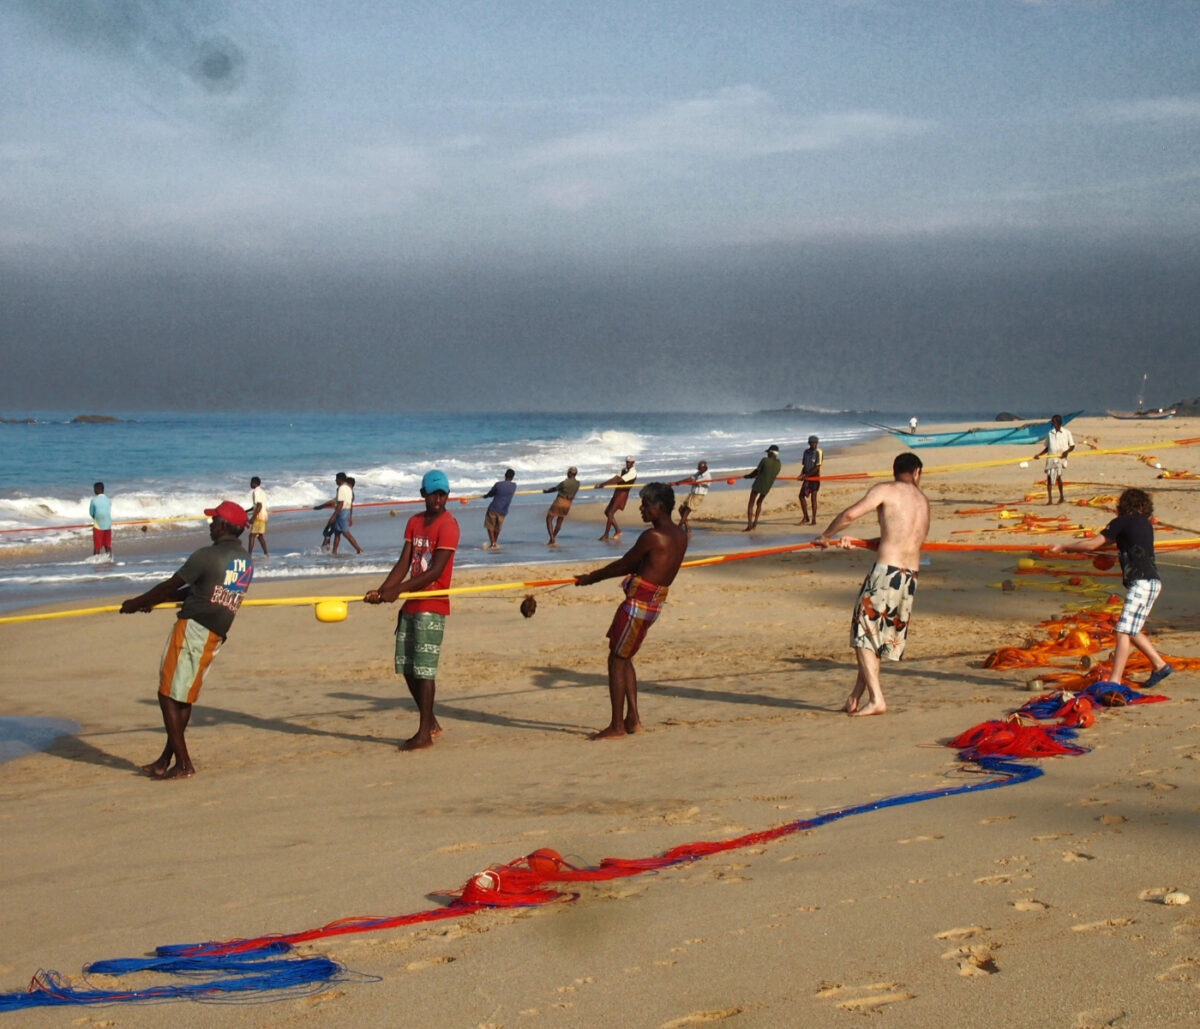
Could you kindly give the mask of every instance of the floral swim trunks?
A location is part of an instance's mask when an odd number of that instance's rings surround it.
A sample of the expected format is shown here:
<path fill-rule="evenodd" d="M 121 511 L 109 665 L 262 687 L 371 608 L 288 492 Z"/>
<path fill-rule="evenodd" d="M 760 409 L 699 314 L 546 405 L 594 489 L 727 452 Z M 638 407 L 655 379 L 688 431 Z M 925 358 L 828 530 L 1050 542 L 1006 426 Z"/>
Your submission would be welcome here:
<path fill-rule="evenodd" d="M 907 569 L 877 563 L 873 566 L 865 579 L 853 612 L 851 627 L 851 644 L 854 649 L 871 649 L 881 658 L 899 661 L 906 646 L 908 627 L 917 585 L 917 573 Z"/>

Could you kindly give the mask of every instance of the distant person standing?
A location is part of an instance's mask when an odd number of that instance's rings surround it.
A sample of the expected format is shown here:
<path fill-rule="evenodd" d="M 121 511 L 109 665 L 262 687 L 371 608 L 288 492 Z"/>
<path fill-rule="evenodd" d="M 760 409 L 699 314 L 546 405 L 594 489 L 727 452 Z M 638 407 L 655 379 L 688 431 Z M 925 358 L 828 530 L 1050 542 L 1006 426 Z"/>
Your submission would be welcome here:
<path fill-rule="evenodd" d="M 750 531 L 757 526 L 761 512 L 763 501 L 773 486 L 782 466 L 778 457 L 779 449 L 777 445 L 771 445 L 754 470 L 742 477 L 746 479 L 753 479 L 747 509 L 747 527 L 742 531 Z"/>
<path fill-rule="evenodd" d="M 332 554 L 337 556 L 340 539 L 344 535 L 359 555 L 363 552 L 353 535 L 349 532 L 353 507 L 353 489 L 348 478 L 344 472 L 338 472 L 335 477 L 336 493 L 334 498 L 321 504 L 315 506 L 314 510 L 333 508 L 333 512 L 327 522 L 323 534 L 322 548 L 327 547 L 332 537 Z"/>
<path fill-rule="evenodd" d="M 435 468 L 423 476 L 420 492 L 425 502 L 425 511 L 412 516 L 407 523 L 401 555 L 381 585 L 363 596 L 367 604 L 393 603 L 401 593 L 448 590 L 452 579 L 454 555 L 460 541 L 460 528 L 455 518 L 446 509 L 450 487 L 447 475 Z M 426 599 L 408 598 L 400 609 L 395 636 L 395 672 L 402 675 L 419 711 L 419 725 L 416 733 L 400 745 L 401 750 L 409 751 L 428 748 L 442 731 L 434 713 L 436 678 L 446 619 L 450 609 L 450 598 L 444 594 Z"/>
<path fill-rule="evenodd" d="M 542 493 L 557 493 L 546 515 L 546 525 L 549 536 L 548 546 L 556 546 L 557 535 L 561 529 L 564 519 L 570 511 L 573 501 L 580 487 L 577 467 L 571 466 L 567 471 L 566 477 L 555 486 L 544 489 Z"/>
<path fill-rule="evenodd" d="M 194 551 L 172 578 L 163 581 L 141 595 L 122 602 L 120 613 L 150 612 L 157 604 L 183 600 L 160 662 L 158 695 L 167 741 L 159 758 L 141 769 L 152 778 L 161 780 L 192 777 L 195 773 L 184 738 L 193 706 L 202 688 L 206 672 L 219 651 L 240 608 L 253 575 L 253 564 L 238 540 L 248 523 L 245 509 L 231 501 L 225 501 L 203 512 L 212 519 L 208 530 L 212 544 Z"/>
<path fill-rule="evenodd" d="M 97 481 L 93 486 L 94 495 L 89 505 L 89 516 L 92 520 L 93 556 L 99 556 L 102 551 L 112 558 L 112 531 L 111 500 L 105 493 L 104 483 Z"/>
<path fill-rule="evenodd" d="M 701 506 L 711 487 L 712 476 L 709 472 L 709 466 L 705 460 L 699 460 L 695 475 L 689 479 L 680 480 L 670 485 L 675 486 L 690 484 L 690 491 L 684 502 L 680 507 L 680 527 L 690 533 L 689 517 Z"/>
<path fill-rule="evenodd" d="M 484 525 L 488 538 L 487 548 L 497 549 L 499 536 L 516 490 L 515 469 L 507 468 L 504 474 L 504 479 L 496 482 L 484 496 L 493 500 L 485 512 Z"/>
<path fill-rule="evenodd" d="M 599 569 L 576 577 L 575 586 L 586 586 L 605 579 L 624 576 L 622 585 L 626 599 L 618 608 L 608 631 L 609 649 L 608 669 L 611 717 L 608 726 L 592 735 L 590 739 L 613 739 L 639 731 L 642 727 L 637 706 L 637 679 L 632 659 L 640 649 L 649 628 L 658 617 L 683 560 L 688 542 L 688 534 L 671 520 L 675 494 L 669 485 L 652 482 L 641 489 L 640 515 L 651 527 L 642 532 L 634 546 L 621 558 Z"/>
<path fill-rule="evenodd" d="M 853 716 L 882 715 L 887 709 L 880 683 L 881 658 L 898 661 L 904 652 L 917 584 L 921 550 L 930 525 L 930 504 L 919 487 L 923 464 L 918 456 L 910 452 L 898 454 L 893 463 L 893 481 L 872 486 L 861 499 L 844 510 L 812 544 L 821 549 L 835 545 L 833 537 L 863 515 L 876 511 L 881 535 L 867 544 L 877 550 L 876 560 L 861 587 L 851 621 L 851 643 L 858 667 L 857 681 L 842 710 Z M 854 545 L 847 537 L 835 542 L 846 550 Z M 862 705 L 863 692 L 867 694 L 867 704 Z"/>
<path fill-rule="evenodd" d="M 616 515 L 625 509 L 632 484 L 636 481 L 637 475 L 634 456 L 627 456 L 623 469 L 605 482 L 597 484 L 594 488 L 600 489 L 610 486 L 616 486 L 604 512 L 606 520 L 604 532 L 599 541 L 608 541 L 611 533 L 614 541 L 620 538 L 622 533 L 616 519 Z"/>
<path fill-rule="evenodd" d="M 1075 447 L 1075 441 L 1070 431 L 1063 426 L 1061 415 L 1055 413 L 1051 420 L 1051 427 L 1042 450 L 1034 456 L 1034 460 L 1046 454 L 1045 470 L 1047 494 L 1047 506 L 1053 503 L 1052 487 L 1054 482 L 1058 483 L 1059 504 L 1064 503 L 1063 473 L 1067 465 L 1067 457 Z"/>
<path fill-rule="evenodd" d="M 248 542 L 248 551 L 252 557 L 256 538 L 259 542 L 264 556 L 270 556 L 265 537 L 267 529 L 268 518 L 267 495 L 261 484 L 261 479 L 257 476 L 253 476 L 250 480 L 251 493 L 250 498 L 250 505 L 247 509 L 247 513 L 250 523 L 250 532 Z"/>
<path fill-rule="evenodd" d="M 812 510 L 811 524 L 815 525 L 817 521 L 818 495 L 820 488 L 820 478 L 823 461 L 823 452 L 817 446 L 819 439 L 814 435 L 808 438 L 808 446 L 802 455 L 801 486 L 799 497 L 803 515 L 802 524 L 809 524 L 808 502 L 811 498 Z"/>
<path fill-rule="evenodd" d="M 918 416 L 912 416 L 909 421 L 909 429 L 910 433 L 915 433 L 917 429 L 918 425 Z"/>

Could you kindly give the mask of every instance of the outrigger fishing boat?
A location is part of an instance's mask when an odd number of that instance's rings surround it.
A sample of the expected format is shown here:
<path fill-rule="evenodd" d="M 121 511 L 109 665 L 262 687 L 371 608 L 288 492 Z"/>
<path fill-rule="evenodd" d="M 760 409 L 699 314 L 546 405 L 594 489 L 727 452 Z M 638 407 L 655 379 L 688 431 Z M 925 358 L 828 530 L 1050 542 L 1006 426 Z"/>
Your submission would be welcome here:
<path fill-rule="evenodd" d="M 912 448 L 1006 444 L 1030 445 L 1043 442 L 1051 428 L 1051 420 L 1028 422 L 1014 426 L 998 427 L 979 427 L 962 430 L 928 433 L 919 433 L 875 423 L 867 423 L 886 431 Z M 1084 412 L 1080 410 L 1061 417 L 1064 425 Z"/>
<path fill-rule="evenodd" d="M 1108 410 L 1107 413 L 1114 418 L 1132 420 L 1161 420 L 1173 417 L 1176 412 L 1175 408 L 1165 409 L 1161 408 L 1149 411 L 1144 409 L 1144 397 L 1145 389 L 1149 374 L 1144 372 L 1142 385 L 1137 397 L 1137 409 L 1133 411 L 1122 411 Z"/>

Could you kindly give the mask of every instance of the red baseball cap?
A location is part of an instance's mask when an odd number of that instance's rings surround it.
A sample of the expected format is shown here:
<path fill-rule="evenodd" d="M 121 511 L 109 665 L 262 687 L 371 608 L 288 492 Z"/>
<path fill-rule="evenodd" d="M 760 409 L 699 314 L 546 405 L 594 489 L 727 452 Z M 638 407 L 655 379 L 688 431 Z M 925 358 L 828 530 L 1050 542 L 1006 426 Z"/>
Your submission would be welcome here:
<path fill-rule="evenodd" d="M 246 512 L 241 506 L 225 499 L 214 508 L 204 510 L 204 515 L 219 518 L 237 528 L 245 529 L 249 522 Z"/>

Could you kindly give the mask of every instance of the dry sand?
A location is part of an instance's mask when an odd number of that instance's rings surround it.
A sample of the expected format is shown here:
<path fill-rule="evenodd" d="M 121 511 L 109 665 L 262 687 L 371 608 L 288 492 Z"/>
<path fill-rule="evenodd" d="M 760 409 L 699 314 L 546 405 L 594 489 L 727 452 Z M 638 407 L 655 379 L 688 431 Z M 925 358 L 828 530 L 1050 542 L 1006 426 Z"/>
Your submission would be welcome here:
<path fill-rule="evenodd" d="M 549 846 L 577 864 L 649 856 L 689 841 L 720 839 L 856 804 L 966 779 L 944 739 L 1023 704 L 1026 672 L 990 672 L 981 662 L 998 645 L 1022 645 L 1036 623 L 1078 597 L 1026 585 L 1008 593 L 988 586 L 1014 576 L 1015 554 L 936 552 L 923 570 L 907 659 L 884 668 L 888 715 L 854 720 L 838 713 L 855 673 L 846 635 L 850 606 L 870 559 L 866 552 L 806 552 L 685 571 L 637 662 L 645 733 L 612 743 L 584 739 L 607 720 L 604 632 L 619 597 L 616 581 L 542 594 L 535 618 L 521 619 L 518 593 L 456 599 L 439 676 L 438 713 L 446 734 L 426 753 L 398 753 L 417 719 L 391 664 L 391 611 L 353 605 L 347 622 L 323 626 L 307 607 L 244 610 L 194 712 L 188 739 L 199 774 L 188 782 L 154 783 L 135 772 L 162 747 L 153 676 L 170 615 L 102 616 L 3 627 L 3 715 L 76 719 L 83 731 L 0 767 L 3 896 L 0 990 L 21 990 L 40 966 L 75 976 L 89 960 L 142 955 L 163 944 L 306 930 L 343 917 L 423 911 L 482 868 Z M 1089 755 L 1045 761 L 1046 776 L 1024 785 L 871 812 L 765 845 L 649 875 L 583 887 L 576 903 L 493 912 L 429 926 L 321 940 L 310 947 L 377 981 L 341 983 L 323 994 L 259 1004 L 124 1005 L 6 1015 L 12 1025 L 227 1026 L 381 1025 L 530 1026 L 845 1025 L 868 1013 L 891 1026 L 1182 1026 L 1200 1023 L 1200 886 L 1193 847 L 1200 818 L 1200 720 L 1194 674 L 1179 672 L 1163 686 L 1173 702 L 1106 713 L 1086 735 Z M 1177 471 L 1200 463 L 1200 449 L 1161 445 L 1200 431 L 1195 422 L 1131 423 L 1094 418 L 1071 424 L 1076 437 L 1133 453 L 1072 457 L 1069 501 L 1137 485 L 1153 490 L 1159 518 L 1200 536 L 1200 481 L 1161 479 L 1139 454 Z M 988 533 L 997 516 L 959 516 L 955 510 L 1017 500 L 1040 488 L 1040 461 L 1019 469 L 1014 448 L 924 450 L 936 541 L 1045 543 L 1054 538 Z M 1165 654 L 1200 656 L 1197 552 L 1161 553 L 1165 588 L 1148 628 Z M 730 552 L 800 531 L 795 486 L 781 483 L 768 498 L 760 532 L 743 534 L 745 483 L 712 493 L 697 523 L 728 535 Z M 898 445 L 886 438 L 837 455 L 824 472 L 886 471 Z M 869 483 L 828 483 L 821 492 L 821 528 Z M 1022 506 L 1099 527 L 1112 515 L 1099 508 Z M 459 575 L 455 585 L 545 576 L 545 568 Z M 318 592 L 361 593 L 375 581 L 324 582 Z M 1192 907 L 1160 903 L 1168 887 L 1194 895 Z M 295 583 L 255 589 L 257 597 L 303 592 Z M 593 530 L 573 516 L 564 533 Z"/>

